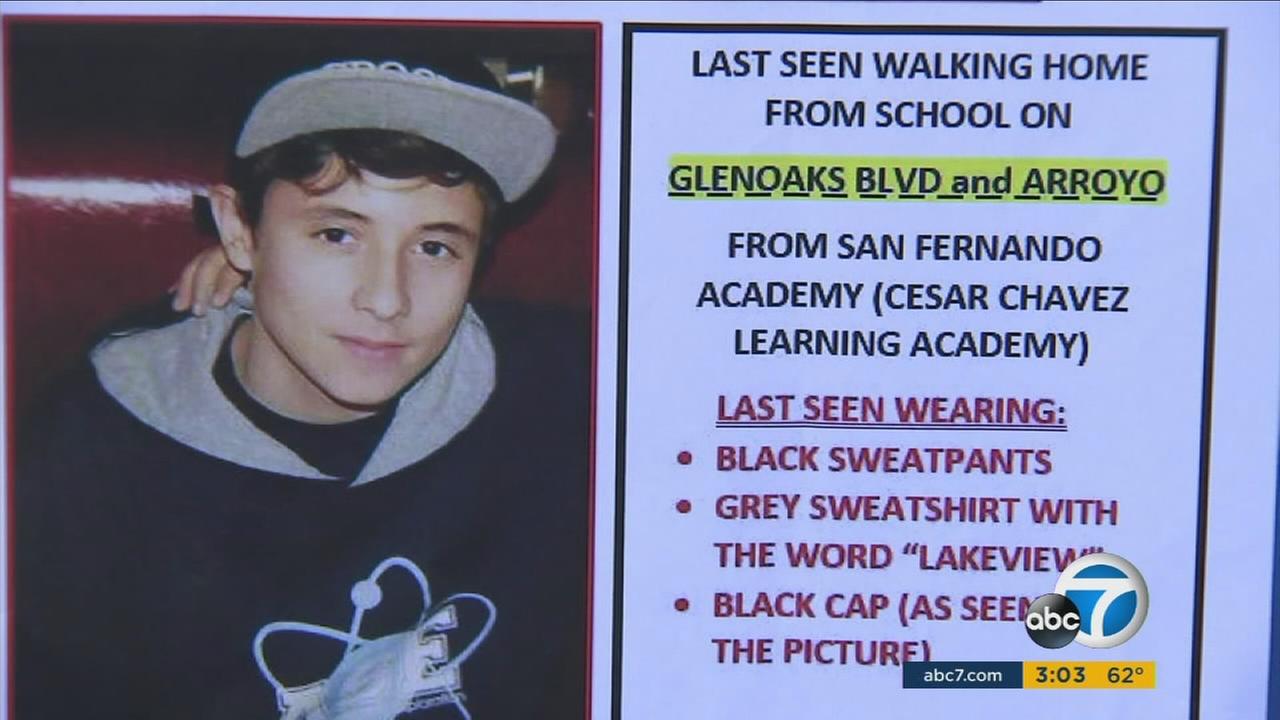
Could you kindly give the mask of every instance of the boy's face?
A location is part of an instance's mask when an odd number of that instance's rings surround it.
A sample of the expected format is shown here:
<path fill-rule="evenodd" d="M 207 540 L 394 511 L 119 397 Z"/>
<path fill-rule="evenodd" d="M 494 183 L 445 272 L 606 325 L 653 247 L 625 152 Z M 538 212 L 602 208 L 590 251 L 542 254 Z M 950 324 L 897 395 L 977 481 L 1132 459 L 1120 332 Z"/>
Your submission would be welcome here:
<path fill-rule="evenodd" d="M 480 248 L 485 210 L 479 191 L 471 184 L 445 188 L 421 178 L 391 179 L 364 172 L 321 194 L 310 194 L 294 183 L 277 180 L 267 187 L 259 226 L 249 229 L 244 253 L 228 245 L 233 262 L 251 271 L 255 310 L 253 320 L 234 338 L 233 351 L 240 377 L 252 393 L 280 413 L 311 422 L 338 422 L 367 415 L 405 388 L 444 351 L 463 311 Z"/>

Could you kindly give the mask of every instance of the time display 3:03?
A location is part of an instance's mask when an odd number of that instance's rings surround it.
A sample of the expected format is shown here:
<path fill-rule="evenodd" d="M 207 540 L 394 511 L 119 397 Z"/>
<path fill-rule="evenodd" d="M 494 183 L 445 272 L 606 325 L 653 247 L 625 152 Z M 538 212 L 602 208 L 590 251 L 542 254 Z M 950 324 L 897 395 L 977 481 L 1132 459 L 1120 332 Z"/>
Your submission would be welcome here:
<path fill-rule="evenodd" d="M 1084 683 L 1087 678 L 1087 674 L 1083 666 L 1059 666 L 1052 669 L 1043 665 L 1035 667 L 1036 677 L 1036 682 L 1040 684 L 1051 683 Z"/>
<path fill-rule="evenodd" d="M 1066 688 L 1097 689 L 1113 688 L 1120 689 L 1155 689 L 1155 663 L 1151 661 L 1123 662 L 1090 661 L 1072 662 L 1029 662 L 1023 663 L 1023 688 L 1053 689 Z"/>

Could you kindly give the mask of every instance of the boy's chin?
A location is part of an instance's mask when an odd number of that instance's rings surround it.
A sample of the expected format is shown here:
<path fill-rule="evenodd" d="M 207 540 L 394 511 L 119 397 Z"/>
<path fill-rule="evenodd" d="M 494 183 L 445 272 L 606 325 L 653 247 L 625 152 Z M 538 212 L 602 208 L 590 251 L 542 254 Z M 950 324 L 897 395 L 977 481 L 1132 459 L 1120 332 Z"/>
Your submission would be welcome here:
<path fill-rule="evenodd" d="M 326 384 L 315 383 L 323 397 L 322 404 L 328 406 L 327 410 L 317 407 L 317 415 L 327 416 L 319 422 L 339 422 L 357 419 L 382 411 L 392 404 L 408 384 L 354 383 L 331 382 Z"/>
<path fill-rule="evenodd" d="M 340 408 L 347 411 L 363 415 L 374 414 L 388 407 L 398 395 L 403 388 L 387 389 L 352 391 L 329 394 L 330 399 Z"/>

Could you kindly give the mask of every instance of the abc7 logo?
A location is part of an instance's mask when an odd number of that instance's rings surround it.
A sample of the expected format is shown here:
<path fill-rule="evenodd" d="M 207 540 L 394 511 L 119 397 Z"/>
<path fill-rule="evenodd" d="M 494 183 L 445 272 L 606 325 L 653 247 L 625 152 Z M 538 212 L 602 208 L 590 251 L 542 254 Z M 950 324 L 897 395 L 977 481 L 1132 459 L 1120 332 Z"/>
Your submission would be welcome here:
<path fill-rule="evenodd" d="M 1029 607 L 1025 622 L 1028 634 L 1037 644 L 1047 648 L 1061 648 L 1074 641 L 1093 648 L 1108 648 L 1118 646 L 1134 635 L 1144 622 L 1148 607 L 1148 592 L 1143 578 L 1136 568 L 1124 558 L 1108 553 L 1095 553 L 1079 558 L 1063 571 L 1053 593 L 1040 596 Z"/>

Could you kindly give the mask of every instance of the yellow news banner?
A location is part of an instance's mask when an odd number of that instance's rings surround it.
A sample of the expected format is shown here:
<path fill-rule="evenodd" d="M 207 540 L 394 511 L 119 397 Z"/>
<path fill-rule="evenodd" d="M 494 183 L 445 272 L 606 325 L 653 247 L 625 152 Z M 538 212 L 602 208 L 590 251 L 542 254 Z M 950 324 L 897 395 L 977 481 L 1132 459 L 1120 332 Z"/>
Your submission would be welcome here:
<path fill-rule="evenodd" d="M 1154 661 L 1117 662 L 1113 661 L 1058 661 L 1054 662 L 1034 661 L 1023 661 L 1023 689 L 1154 689 L 1156 685 L 1156 667 Z"/>
<path fill-rule="evenodd" d="M 1122 158 L 879 157 L 784 155 L 722 155 L 678 154 L 670 157 L 666 194 L 673 198 L 710 199 L 809 199 L 903 201 L 980 201 L 1120 204 L 1164 204 L 1167 200 L 1169 169 L 1166 160 Z"/>

